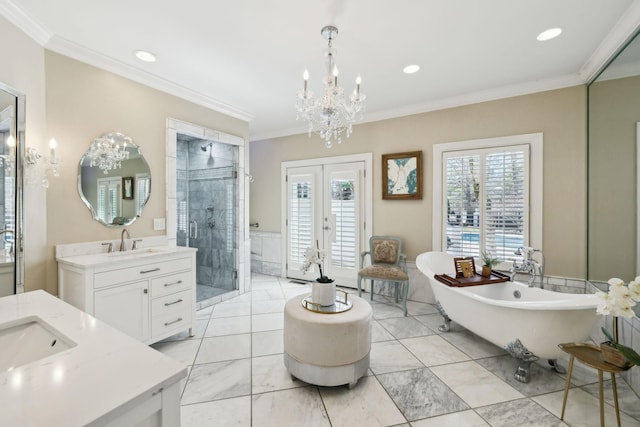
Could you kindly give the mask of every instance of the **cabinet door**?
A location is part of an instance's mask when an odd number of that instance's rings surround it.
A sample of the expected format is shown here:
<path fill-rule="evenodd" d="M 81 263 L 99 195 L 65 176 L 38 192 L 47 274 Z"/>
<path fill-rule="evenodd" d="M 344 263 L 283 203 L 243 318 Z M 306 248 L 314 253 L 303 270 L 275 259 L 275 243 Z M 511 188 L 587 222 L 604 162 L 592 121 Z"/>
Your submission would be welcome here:
<path fill-rule="evenodd" d="M 142 281 L 97 291 L 95 292 L 94 311 L 94 316 L 132 337 L 145 342 L 149 337 L 149 304 L 148 281 Z"/>

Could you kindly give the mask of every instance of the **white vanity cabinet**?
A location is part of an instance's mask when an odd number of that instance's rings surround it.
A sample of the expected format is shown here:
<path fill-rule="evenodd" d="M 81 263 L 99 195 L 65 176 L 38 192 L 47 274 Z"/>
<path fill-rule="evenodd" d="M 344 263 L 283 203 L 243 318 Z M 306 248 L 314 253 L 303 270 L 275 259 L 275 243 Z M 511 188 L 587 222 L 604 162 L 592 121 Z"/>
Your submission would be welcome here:
<path fill-rule="evenodd" d="M 150 344 L 187 329 L 192 332 L 195 314 L 195 250 L 188 248 L 174 248 L 166 251 L 134 253 L 121 255 L 115 254 L 86 255 L 58 258 L 58 277 L 60 298 L 129 335 L 145 343 Z"/>

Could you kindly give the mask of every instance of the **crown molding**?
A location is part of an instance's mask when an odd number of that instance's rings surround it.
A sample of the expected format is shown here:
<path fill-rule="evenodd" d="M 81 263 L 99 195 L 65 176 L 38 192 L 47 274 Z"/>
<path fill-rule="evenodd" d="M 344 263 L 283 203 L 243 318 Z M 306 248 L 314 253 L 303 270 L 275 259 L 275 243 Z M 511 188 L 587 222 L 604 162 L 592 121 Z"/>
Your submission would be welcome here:
<path fill-rule="evenodd" d="M 24 10 L 10 0 L 0 0 L 0 13 L 40 45 L 50 50 L 105 70 L 161 91 L 178 97 L 229 116 L 248 122 L 254 119 L 253 115 L 245 111 L 180 85 L 91 50 L 87 48 L 55 35 L 43 26 Z"/>
<path fill-rule="evenodd" d="M 637 33 L 640 28 L 640 0 L 634 0 L 633 4 L 628 8 L 590 57 L 581 68 L 579 72 L 581 79 L 586 83 L 590 83 L 602 70 L 619 51 L 623 48 L 633 35 Z"/>
<path fill-rule="evenodd" d="M 82 46 L 60 37 L 54 35 L 45 47 L 50 50 L 96 67 L 113 73 L 163 92 L 170 94 L 229 116 L 248 122 L 254 119 L 253 115 L 245 111 L 168 80 L 157 76 Z"/>
<path fill-rule="evenodd" d="M 7 20 L 17 27 L 30 37 L 37 43 L 42 46 L 44 46 L 48 43 L 52 36 L 51 32 L 38 22 L 28 13 L 10 0 L 0 0 L 0 14 L 4 16 Z"/>
<path fill-rule="evenodd" d="M 364 120 L 354 125 L 392 119 L 402 117 L 469 105 L 553 90 L 576 86 L 585 84 L 577 73 L 564 76 L 520 84 L 510 85 L 472 93 L 404 106 L 398 108 L 366 113 Z M 304 126 L 250 134 L 250 141 L 257 141 L 307 133 L 307 128 Z"/>

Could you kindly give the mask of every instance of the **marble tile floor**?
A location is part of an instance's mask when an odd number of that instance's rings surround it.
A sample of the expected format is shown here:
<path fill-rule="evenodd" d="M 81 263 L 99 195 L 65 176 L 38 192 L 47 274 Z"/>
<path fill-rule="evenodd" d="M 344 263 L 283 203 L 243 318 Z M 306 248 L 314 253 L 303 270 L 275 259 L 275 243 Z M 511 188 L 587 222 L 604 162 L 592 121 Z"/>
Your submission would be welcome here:
<path fill-rule="evenodd" d="M 182 385 L 181 416 L 182 427 L 201 426 L 335 426 L 412 426 L 417 427 L 502 426 L 599 426 L 597 372 L 576 362 L 564 422 L 559 420 L 566 377 L 551 371 L 545 361 L 533 365 L 531 381 L 526 385 L 512 379 L 517 363 L 502 350 L 453 323 L 451 332 L 441 333 L 436 330 L 442 319 L 433 305 L 408 302 L 409 316 L 404 318 L 402 310 L 376 294 L 372 306 L 374 315 L 370 370 L 351 391 L 346 387 L 317 387 L 291 378 L 283 365 L 283 310 L 286 300 L 298 294 L 310 292 L 310 287 L 272 276 L 253 275 L 252 291 L 198 311 L 195 337 L 189 338 L 184 332 L 152 346 L 158 350 L 189 366 L 189 375 Z M 640 399 L 619 376 L 618 389 L 623 427 L 640 426 Z M 606 382 L 606 426 L 616 425 L 612 391 Z"/>

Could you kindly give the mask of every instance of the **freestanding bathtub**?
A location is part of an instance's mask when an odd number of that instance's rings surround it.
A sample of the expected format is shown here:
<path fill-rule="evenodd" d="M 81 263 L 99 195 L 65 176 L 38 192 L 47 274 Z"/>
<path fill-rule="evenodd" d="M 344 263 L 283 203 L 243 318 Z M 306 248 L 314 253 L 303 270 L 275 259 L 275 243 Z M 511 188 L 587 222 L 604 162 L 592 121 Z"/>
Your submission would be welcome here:
<path fill-rule="evenodd" d="M 462 287 L 450 287 L 434 278 L 434 274 L 447 274 L 455 277 L 455 269 L 452 255 L 440 252 L 428 252 L 419 255 L 416 260 L 417 268 L 426 275 L 445 318 L 449 318 L 474 333 L 498 346 L 508 349 L 518 339 L 524 348 L 537 357 L 552 360 L 551 364 L 555 366 L 555 359 L 563 354 L 557 344 L 582 341 L 588 336 L 595 323 L 597 302 L 594 295 L 560 293 L 532 287 L 516 282 L 508 282 Z"/>

